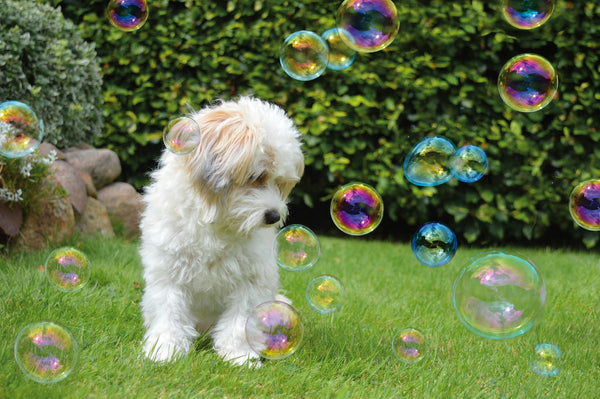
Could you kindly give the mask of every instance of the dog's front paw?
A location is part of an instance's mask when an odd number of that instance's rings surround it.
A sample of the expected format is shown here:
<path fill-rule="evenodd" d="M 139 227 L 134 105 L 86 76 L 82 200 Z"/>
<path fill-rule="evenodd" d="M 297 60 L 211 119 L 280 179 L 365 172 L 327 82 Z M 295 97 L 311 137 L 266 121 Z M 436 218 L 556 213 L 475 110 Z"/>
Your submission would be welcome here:
<path fill-rule="evenodd" d="M 165 362 L 174 361 L 180 359 L 188 352 L 189 348 L 187 345 L 181 345 L 163 337 L 146 337 L 145 340 L 143 350 L 146 357 L 156 362 Z"/>

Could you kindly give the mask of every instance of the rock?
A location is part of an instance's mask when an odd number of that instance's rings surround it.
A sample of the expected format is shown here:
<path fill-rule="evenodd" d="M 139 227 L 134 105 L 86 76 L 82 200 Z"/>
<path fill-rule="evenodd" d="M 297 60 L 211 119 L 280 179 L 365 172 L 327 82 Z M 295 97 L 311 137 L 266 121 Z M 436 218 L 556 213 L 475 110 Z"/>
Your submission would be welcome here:
<path fill-rule="evenodd" d="M 75 225 L 75 231 L 86 236 L 105 236 L 114 237 L 115 235 L 106 207 L 100 202 L 90 196 L 87 200 L 85 209 L 78 220 Z"/>
<path fill-rule="evenodd" d="M 101 189 L 114 181 L 121 174 L 121 165 L 118 156 L 114 151 L 107 149 L 85 149 L 69 148 L 64 151 L 66 161 L 80 171 L 85 172 L 90 174 L 96 189 Z"/>
<path fill-rule="evenodd" d="M 10 206 L 4 202 L 0 202 L 0 231 L 9 236 L 14 237 L 18 234 L 20 228 L 23 222 L 23 218 L 22 211 L 18 203 L 13 204 Z"/>
<path fill-rule="evenodd" d="M 58 246 L 65 239 L 69 238 L 72 234 L 75 223 L 75 220 L 73 208 L 68 198 L 52 198 L 48 195 L 40 201 L 37 209 L 26 215 L 18 236 L 15 242 L 15 248 L 26 250 L 35 251 L 48 245 L 53 246 Z"/>
<path fill-rule="evenodd" d="M 89 197 L 97 198 L 97 191 L 90 174 L 86 172 L 79 171 L 79 176 L 85 184 L 87 195 Z"/>
<path fill-rule="evenodd" d="M 54 178 L 58 184 L 64 188 L 71 203 L 76 211 L 80 214 L 84 211 L 86 204 L 87 196 L 86 185 L 80 177 L 79 172 L 67 162 L 58 160 L 52 166 L 54 173 Z"/>
<path fill-rule="evenodd" d="M 38 147 L 41 155 L 45 157 L 49 155 L 52 150 L 54 150 L 56 154 L 57 159 L 61 159 L 60 160 L 64 159 L 64 153 L 52 144 L 46 142 L 42 142 Z"/>
<path fill-rule="evenodd" d="M 113 227 L 116 231 L 122 228 L 123 233 L 125 237 L 131 239 L 139 237 L 140 233 L 139 228 L 140 215 L 144 207 L 141 195 L 129 184 L 121 182 L 117 182 L 103 188 L 98 191 L 98 199 L 107 209 Z"/>

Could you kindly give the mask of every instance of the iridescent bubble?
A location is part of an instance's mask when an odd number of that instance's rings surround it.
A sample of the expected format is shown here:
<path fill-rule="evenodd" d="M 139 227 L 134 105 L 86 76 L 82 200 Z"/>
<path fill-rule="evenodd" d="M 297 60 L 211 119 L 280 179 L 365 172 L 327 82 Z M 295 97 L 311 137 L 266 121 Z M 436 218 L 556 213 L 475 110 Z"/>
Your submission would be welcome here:
<path fill-rule="evenodd" d="M 453 231 L 441 223 L 433 222 L 424 225 L 414 234 L 412 241 L 412 249 L 415 256 L 419 262 L 429 267 L 439 267 L 449 262 L 455 254 L 457 249 L 457 241 L 456 236 Z"/>
<path fill-rule="evenodd" d="M 376 228 L 380 223 L 383 217 L 383 202 L 381 197 L 373 187 L 363 183 L 351 183 L 341 187 L 333 196 L 331 201 L 330 214 L 335 225 L 343 232 L 355 236 L 368 234 Z"/>
<path fill-rule="evenodd" d="M 292 306 L 286 303 L 279 301 L 270 301 L 258 305 L 252 312 L 247 319 L 245 329 L 247 341 L 252 349 L 258 354 L 267 359 L 282 359 L 288 357 L 298 349 L 303 337 L 304 329 L 301 319 L 296 309 Z"/>
<path fill-rule="evenodd" d="M 551 377 L 557 375 L 561 368 L 563 359 L 562 358 L 562 351 L 557 346 L 546 343 L 536 345 L 531 356 L 530 363 L 530 368 L 537 374 L 544 377 Z"/>
<path fill-rule="evenodd" d="M 558 85 L 558 77 L 553 66 L 544 58 L 538 55 L 532 54 L 521 54 L 510 59 L 501 69 L 498 79 L 498 87 L 500 95 L 505 104 L 517 111 L 522 112 L 532 112 L 537 111 L 545 107 L 551 102 L 557 91 Z"/>
<path fill-rule="evenodd" d="M 398 332 L 393 339 L 392 344 L 392 349 L 395 356 L 402 361 L 409 364 L 415 363 L 421 360 L 425 357 L 427 350 L 427 342 L 424 335 L 419 330 L 412 328 L 407 328 Z"/>
<path fill-rule="evenodd" d="M 64 379 L 71 373 L 76 363 L 78 355 L 77 344 L 72 334 L 65 328 L 52 322 L 37 322 L 28 325 L 21 330 L 17 337 L 14 348 L 14 356 L 19 367 L 27 377 L 37 382 L 44 383 L 53 383 Z"/>
<path fill-rule="evenodd" d="M 19 101 L 7 101 L 0 104 L 0 155 L 9 158 L 15 158 L 22 157 L 31 153 L 37 148 L 42 140 L 44 131 L 43 126 L 43 121 L 39 119 L 29 106 Z"/>
<path fill-rule="evenodd" d="M 199 144 L 201 136 L 201 129 L 194 119 L 184 116 L 171 120 L 167 125 L 163 131 L 163 141 L 167 149 L 173 153 L 179 155 L 183 155 L 188 154 L 194 150 Z"/>
<path fill-rule="evenodd" d="M 500 339 L 510 338 L 523 334 L 531 328 L 542 314 L 546 295 L 544 282 L 539 270 L 532 262 L 518 256 L 499 252 L 490 252 L 474 258 L 471 263 L 462 269 L 454 283 L 452 297 L 456 313 L 460 321 L 471 331 L 485 338 Z"/>
<path fill-rule="evenodd" d="M 413 184 L 420 186 L 433 186 L 440 185 L 448 181 L 452 176 L 451 161 L 456 151 L 455 146 L 447 139 L 441 137 L 425 138 L 413 148 L 405 158 L 403 166 L 406 179 Z"/>
<path fill-rule="evenodd" d="M 147 0 L 110 0 L 108 4 L 106 12 L 109 20 L 113 26 L 123 31 L 134 31 L 140 29 L 148 19 L 149 11 Z"/>
<path fill-rule="evenodd" d="M 321 314 L 329 314 L 335 312 L 341 308 L 344 304 L 346 295 L 344 286 L 339 279 L 331 275 L 321 275 L 310 281 L 306 290 L 306 298 L 309 305 L 313 310 Z"/>
<path fill-rule="evenodd" d="M 554 0 L 502 0 L 502 11 L 505 18 L 509 24 L 519 29 L 525 29 L 527 30 L 537 28 L 546 22 L 551 16 L 553 12 L 555 4 Z"/>
<path fill-rule="evenodd" d="M 332 70 L 343 70 L 349 68 L 355 60 L 357 56 L 357 52 L 351 48 L 347 46 L 338 33 L 338 28 L 334 28 L 328 30 L 322 34 L 322 37 L 328 45 L 329 51 L 329 60 L 327 67 Z"/>
<path fill-rule="evenodd" d="M 307 81 L 315 79 L 321 75 L 327 67 L 329 56 L 329 50 L 326 42 L 322 37 L 311 31 L 302 30 L 291 34 L 284 41 L 280 49 L 280 63 L 284 71 L 291 77 L 297 80 L 303 81 Z"/>
<path fill-rule="evenodd" d="M 279 266 L 287 270 L 294 271 L 300 271 L 305 270 L 313 266 L 318 260 L 320 256 L 320 246 L 319 241 L 315 233 L 304 225 L 294 224 L 280 230 L 275 239 L 274 249 L 276 260 Z"/>
<path fill-rule="evenodd" d="M 339 33 L 343 41 L 351 48 L 357 51 L 364 52 L 373 52 L 381 50 L 390 45 L 396 36 L 398 32 L 400 24 L 397 9 L 393 1 L 389 0 L 345 0 L 337 10 L 336 25 L 340 29 Z"/>
<path fill-rule="evenodd" d="M 91 273 L 91 265 L 87 257 L 80 251 L 74 248 L 68 247 L 64 247 L 52 251 L 48 257 L 45 264 L 45 273 L 50 283 L 60 290 L 66 292 L 75 291 L 82 288 L 89 280 Z"/>
<path fill-rule="evenodd" d="M 488 168 L 488 161 L 486 153 L 479 147 L 474 145 L 467 145 L 458 149 L 452 158 L 451 163 L 452 172 L 457 179 L 463 182 L 470 183 L 480 180 L 485 174 Z"/>
<path fill-rule="evenodd" d="M 591 179 L 580 183 L 573 189 L 570 195 L 569 210 L 572 218 L 578 225 L 585 229 L 593 231 L 600 231 L 600 179 Z"/>

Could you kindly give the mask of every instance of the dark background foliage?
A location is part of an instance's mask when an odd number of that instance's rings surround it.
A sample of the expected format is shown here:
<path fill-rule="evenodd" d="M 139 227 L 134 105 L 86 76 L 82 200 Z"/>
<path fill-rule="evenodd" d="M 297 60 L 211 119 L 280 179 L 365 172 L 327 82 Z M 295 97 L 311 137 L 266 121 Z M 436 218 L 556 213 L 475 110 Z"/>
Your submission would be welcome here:
<path fill-rule="evenodd" d="M 558 2 L 553 16 L 545 25 L 532 31 L 517 31 L 502 19 L 498 2 L 480 1 L 410 0 L 396 1 L 402 23 L 396 40 L 384 51 L 359 55 L 352 68 L 338 72 L 328 71 L 315 81 L 297 82 L 285 75 L 278 62 L 279 46 L 290 33 L 307 28 L 320 34 L 334 26 L 338 2 L 317 0 L 295 1 L 257 1 L 152 0 L 147 25 L 132 34 L 113 29 L 103 13 L 108 0 L 46 0 L 62 7 L 65 16 L 78 23 L 83 38 L 96 43 L 104 80 L 104 133 L 96 144 L 111 147 L 120 154 L 127 180 L 141 188 L 161 149 L 160 134 L 168 120 L 188 111 L 187 103 L 196 109 L 219 99 L 251 94 L 283 106 L 305 134 L 306 174 L 295 193 L 293 216 L 310 227 L 331 229 L 327 200 L 340 184 L 356 180 L 371 184 L 383 195 L 387 218 L 376 234 L 407 238 L 426 221 L 439 220 L 454 229 L 461 242 L 487 245 L 500 242 L 583 243 L 590 248 L 597 243 L 600 235 L 576 228 L 568 213 L 568 195 L 577 182 L 600 175 L 599 155 L 600 70 L 598 50 L 600 6 L 592 1 Z M 477 144 L 489 154 L 490 172 L 474 185 L 453 181 L 431 189 L 414 186 L 403 177 L 402 162 L 408 151 L 424 137 L 443 135 L 458 145 Z M 559 73 L 559 94 L 546 109 L 528 115 L 512 111 L 501 102 L 496 85 L 499 70 L 509 58 L 524 52 L 536 52 L 551 61 Z"/>

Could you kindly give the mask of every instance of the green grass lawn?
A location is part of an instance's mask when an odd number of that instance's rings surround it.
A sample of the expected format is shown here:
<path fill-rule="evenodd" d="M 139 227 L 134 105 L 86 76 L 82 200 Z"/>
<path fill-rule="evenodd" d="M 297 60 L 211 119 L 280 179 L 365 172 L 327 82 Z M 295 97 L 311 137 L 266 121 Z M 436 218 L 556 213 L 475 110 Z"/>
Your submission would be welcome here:
<path fill-rule="evenodd" d="M 547 287 L 547 306 L 543 319 L 528 332 L 517 338 L 497 341 L 482 338 L 468 331 L 456 318 L 451 299 L 452 284 L 459 271 L 480 249 L 459 248 L 454 260 L 439 268 L 429 268 L 417 263 L 408 244 L 371 241 L 349 237 L 344 239 L 321 237 L 322 257 L 314 267 L 302 272 L 281 271 L 282 284 L 302 316 L 305 327 L 305 337 L 299 350 L 289 358 L 277 361 L 266 361 L 261 369 L 238 368 L 221 362 L 207 339 L 199 340 L 194 351 L 180 361 L 162 366 L 140 358 L 140 342 L 143 332 L 139 306 L 143 285 L 136 243 L 125 243 L 118 239 L 89 240 L 69 243 L 85 252 L 93 264 L 91 282 L 81 290 L 69 294 L 59 291 L 49 284 L 39 269 L 52 249 L 44 249 L 37 253 L 0 259 L 0 398 L 104 398 L 277 397 L 331 397 L 376 398 L 398 397 L 433 398 L 595 398 L 600 388 L 600 325 L 598 318 L 600 274 L 598 253 L 548 249 L 502 248 L 503 252 L 517 252 L 533 260 L 542 271 Z M 74 334 L 79 346 L 79 360 L 73 372 L 63 381 L 45 385 L 28 380 L 14 361 L 13 348 L 17 334 L 28 323 L 50 319 L 65 326 Z M 324 316 L 312 311 L 304 299 L 305 287 L 314 276 L 326 273 L 340 277 L 347 291 L 347 302 L 339 312 Z M 406 327 L 418 327 L 426 336 L 430 346 L 424 361 L 410 365 L 401 362 L 392 355 L 391 342 L 395 332 Z M 531 371 L 528 365 L 529 356 L 535 344 L 547 342 L 560 346 L 564 354 L 563 368 L 557 376 L 544 378 Z"/>

